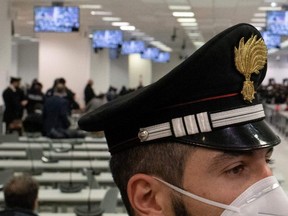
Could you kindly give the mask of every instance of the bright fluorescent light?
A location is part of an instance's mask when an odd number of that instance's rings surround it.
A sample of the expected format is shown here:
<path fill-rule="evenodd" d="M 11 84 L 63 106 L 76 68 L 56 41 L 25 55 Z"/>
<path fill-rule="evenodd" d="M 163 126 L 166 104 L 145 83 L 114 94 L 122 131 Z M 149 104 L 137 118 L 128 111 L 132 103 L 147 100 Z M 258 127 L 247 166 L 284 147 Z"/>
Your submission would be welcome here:
<path fill-rule="evenodd" d="M 266 19 L 264 18 L 252 18 L 251 21 L 254 22 L 260 22 L 265 23 L 266 21 Z"/>
<path fill-rule="evenodd" d="M 124 31 L 134 31 L 136 29 L 135 26 L 120 26 L 120 29 Z"/>
<path fill-rule="evenodd" d="M 188 22 L 196 22 L 196 19 L 194 18 L 178 18 L 177 21 L 181 23 Z"/>
<path fill-rule="evenodd" d="M 91 13 L 90 11 L 91 15 L 105 15 L 103 16 L 107 15 L 105 16 L 109 15 L 107 16 L 112 15 L 112 12 L 104 11 L 91 11 Z"/>
<path fill-rule="evenodd" d="M 172 12 L 173 16 L 178 17 L 194 17 L 194 13 L 192 12 L 173 12 L 173 14 Z"/>
<path fill-rule="evenodd" d="M 277 3 L 275 2 L 271 2 L 270 6 L 271 4 L 271 7 L 276 7 L 277 5 Z"/>
<path fill-rule="evenodd" d="M 187 5 L 188 6 L 182 5 L 169 5 L 169 9 L 172 10 L 191 10 L 191 7 Z"/>
<path fill-rule="evenodd" d="M 197 37 L 201 36 L 201 34 L 197 32 L 192 32 L 188 33 L 188 36 L 191 37 Z"/>
<path fill-rule="evenodd" d="M 278 10 L 282 10 L 282 7 L 260 7 L 257 9 L 261 11 L 265 11 Z"/>
<path fill-rule="evenodd" d="M 198 41 L 194 41 L 192 42 L 197 49 L 204 45 L 205 43 L 206 42 Z"/>
<path fill-rule="evenodd" d="M 252 25 L 256 27 L 265 27 L 266 25 L 266 23 L 249 23 Z"/>
<path fill-rule="evenodd" d="M 199 25 L 196 23 L 180 23 L 181 26 L 189 26 L 189 27 L 191 26 L 194 27 Z"/>
<path fill-rule="evenodd" d="M 102 17 L 102 20 L 105 21 L 121 21 L 121 18 L 119 17 Z"/>
<path fill-rule="evenodd" d="M 127 22 L 112 22 L 112 24 L 111 22 L 112 26 L 127 26 L 130 24 Z"/>
<path fill-rule="evenodd" d="M 82 4 L 84 5 L 80 5 L 78 6 L 82 9 L 100 9 L 103 7 L 100 5 L 86 4 Z"/>
<path fill-rule="evenodd" d="M 255 12 L 254 17 L 266 17 L 266 13 L 256 13 Z"/>
<path fill-rule="evenodd" d="M 259 31 L 262 31 L 263 29 L 263 27 L 256 27 L 258 26 L 254 27 Z"/>

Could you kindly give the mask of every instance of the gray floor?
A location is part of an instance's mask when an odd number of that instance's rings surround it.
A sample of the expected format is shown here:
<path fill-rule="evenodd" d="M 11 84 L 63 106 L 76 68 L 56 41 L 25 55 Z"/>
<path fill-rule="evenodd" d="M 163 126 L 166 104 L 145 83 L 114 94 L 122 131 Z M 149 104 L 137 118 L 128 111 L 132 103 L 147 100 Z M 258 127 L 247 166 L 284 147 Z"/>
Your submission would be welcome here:
<path fill-rule="evenodd" d="M 280 144 L 274 148 L 274 153 L 273 151 L 272 159 L 274 160 L 274 164 L 272 165 L 273 169 L 274 175 L 283 181 L 281 184 L 285 191 L 288 192 L 288 137 L 285 137 L 283 134 L 279 133 L 279 131 L 272 126 L 271 126 L 275 133 L 279 135 L 281 139 L 282 140 Z"/>

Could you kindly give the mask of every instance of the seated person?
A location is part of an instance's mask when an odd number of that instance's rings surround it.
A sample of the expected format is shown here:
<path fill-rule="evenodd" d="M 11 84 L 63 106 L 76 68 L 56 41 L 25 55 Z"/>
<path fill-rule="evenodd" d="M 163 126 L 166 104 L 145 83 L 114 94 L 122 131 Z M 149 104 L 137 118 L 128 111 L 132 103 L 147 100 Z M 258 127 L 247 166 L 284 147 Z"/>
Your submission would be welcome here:
<path fill-rule="evenodd" d="M 64 138 L 80 138 L 84 137 L 84 134 L 77 130 L 70 129 L 70 125 L 71 125 L 69 117 L 70 110 L 68 101 L 65 97 L 65 86 L 61 83 L 57 83 L 54 89 L 53 95 L 49 97 L 45 100 L 43 111 L 43 135 L 51 138 L 55 138 L 59 139 Z"/>
<path fill-rule="evenodd" d="M 0 216 L 38 216 L 35 212 L 38 205 L 38 192 L 39 188 L 38 184 L 31 176 L 27 175 L 22 175 L 11 178 L 4 187 L 5 210 L 0 211 Z"/>

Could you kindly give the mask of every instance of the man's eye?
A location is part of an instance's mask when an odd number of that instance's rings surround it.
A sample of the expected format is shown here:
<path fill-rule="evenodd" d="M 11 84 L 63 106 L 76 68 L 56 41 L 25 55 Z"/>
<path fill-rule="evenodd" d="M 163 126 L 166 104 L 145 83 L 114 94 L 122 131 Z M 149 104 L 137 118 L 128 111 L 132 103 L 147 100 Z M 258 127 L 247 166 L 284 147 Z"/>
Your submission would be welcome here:
<path fill-rule="evenodd" d="M 236 175 L 242 173 L 245 168 L 245 166 L 243 165 L 239 165 L 237 166 L 232 168 L 226 171 L 226 174 L 231 174 Z"/>
<path fill-rule="evenodd" d="M 274 164 L 274 160 L 270 158 L 266 158 L 266 163 L 272 165 L 270 164 Z"/>

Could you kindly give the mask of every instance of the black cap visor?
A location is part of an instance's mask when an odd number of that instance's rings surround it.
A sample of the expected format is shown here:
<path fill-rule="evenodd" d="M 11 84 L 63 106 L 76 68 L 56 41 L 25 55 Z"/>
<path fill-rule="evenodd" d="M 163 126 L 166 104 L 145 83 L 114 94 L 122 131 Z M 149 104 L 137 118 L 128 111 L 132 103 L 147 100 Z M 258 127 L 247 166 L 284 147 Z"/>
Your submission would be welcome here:
<path fill-rule="evenodd" d="M 234 126 L 229 127 L 213 131 L 214 132 L 201 133 L 190 136 L 186 136 L 172 139 L 176 141 L 185 144 L 190 144 L 198 146 L 220 150 L 245 151 L 263 148 L 271 147 L 275 146 L 281 142 L 280 138 L 274 133 L 264 120 L 260 120 L 262 121 L 253 122 L 246 124 Z"/>

